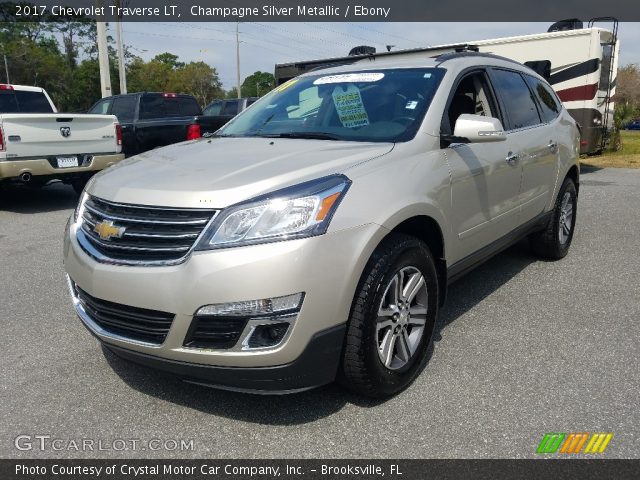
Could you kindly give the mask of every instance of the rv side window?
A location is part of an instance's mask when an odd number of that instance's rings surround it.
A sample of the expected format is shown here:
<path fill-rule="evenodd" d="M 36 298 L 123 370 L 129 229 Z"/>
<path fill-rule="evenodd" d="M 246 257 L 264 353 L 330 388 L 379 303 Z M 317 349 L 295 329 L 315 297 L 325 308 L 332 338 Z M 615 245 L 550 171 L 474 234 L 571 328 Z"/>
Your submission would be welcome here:
<path fill-rule="evenodd" d="M 527 75 L 525 77 L 538 102 L 541 109 L 541 114 L 543 122 L 548 123 L 557 118 L 560 113 L 561 108 L 558 100 L 550 87 L 543 82 L 533 77 Z"/>
<path fill-rule="evenodd" d="M 509 129 L 512 130 L 538 125 L 541 121 L 536 105 L 533 99 L 531 91 L 520 74 L 516 72 L 512 71 L 497 69 L 492 69 L 492 79 L 496 92 L 501 98 L 506 110 L 506 115 L 509 121 Z"/>

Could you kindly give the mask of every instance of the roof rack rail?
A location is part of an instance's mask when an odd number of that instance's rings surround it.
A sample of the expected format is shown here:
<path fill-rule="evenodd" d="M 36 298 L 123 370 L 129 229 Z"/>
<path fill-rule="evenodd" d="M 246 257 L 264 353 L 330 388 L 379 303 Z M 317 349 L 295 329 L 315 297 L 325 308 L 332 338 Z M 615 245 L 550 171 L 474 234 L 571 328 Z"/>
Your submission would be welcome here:
<path fill-rule="evenodd" d="M 437 62 L 438 60 L 437 66 L 447 61 L 459 58 L 468 57 L 483 57 L 496 59 L 506 61 L 513 63 L 519 64 L 519 62 L 509 58 L 489 53 L 474 51 L 464 50 L 466 51 L 459 51 L 444 53 L 436 57 Z"/>

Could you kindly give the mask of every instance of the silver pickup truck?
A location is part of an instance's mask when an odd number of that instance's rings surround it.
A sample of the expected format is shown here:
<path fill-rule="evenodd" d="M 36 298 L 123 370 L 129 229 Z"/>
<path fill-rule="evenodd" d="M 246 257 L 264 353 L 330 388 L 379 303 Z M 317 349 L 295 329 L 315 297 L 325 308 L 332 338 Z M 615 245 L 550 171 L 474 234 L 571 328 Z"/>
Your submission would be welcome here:
<path fill-rule="evenodd" d="M 84 325 L 110 350 L 127 359 L 160 368 L 190 381 L 219 387 L 268 393 L 298 391 L 337 380 L 360 394 L 376 397 L 390 396 L 409 386 L 426 364 L 439 310 L 449 285 L 473 267 L 518 240 L 527 237 L 535 254 L 554 261 L 567 255 L 575 228 L 579 177 L 580 134 L 575 123 L 544 78 L 519 63 L 494 55 L 462 52 L 421 60 L 371 60 L 310 72 L 281 85 L 218 131 L 215 137 L 176 144 L 130 158 L 90 180 L 64 236 L 64 262 L 74 306 Z"/>
<path fill-rule="evenodd" d="M 38 87 L 0 84 L 0 183 L 12 181 L 34 186 L 42 186 L 55 178 L 70 184 L 80 193 L 90 176 L 101 170 L 118 162 L 125 157 L 121 154 L 122 142 L 120 127 L 115 116 L 58 113 L 46 91 Z"/>

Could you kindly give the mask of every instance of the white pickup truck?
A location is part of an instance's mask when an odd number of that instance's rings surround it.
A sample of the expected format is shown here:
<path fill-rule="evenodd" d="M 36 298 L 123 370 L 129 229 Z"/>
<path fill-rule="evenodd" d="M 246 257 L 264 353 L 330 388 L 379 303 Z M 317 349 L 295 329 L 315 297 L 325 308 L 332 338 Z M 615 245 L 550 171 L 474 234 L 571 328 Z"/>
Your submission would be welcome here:
<path fill-rule="evenodd" d="M 115 116 L 58 113 L 46 90 L 38 87 L 0 84 L 0 184 L 7 182 L 18 182 L 37 187 L 42 186 L 55 179 L 71 184 L 79 193 L 93 174 L 122 160 L 122 137 L 119 123 Z"/>

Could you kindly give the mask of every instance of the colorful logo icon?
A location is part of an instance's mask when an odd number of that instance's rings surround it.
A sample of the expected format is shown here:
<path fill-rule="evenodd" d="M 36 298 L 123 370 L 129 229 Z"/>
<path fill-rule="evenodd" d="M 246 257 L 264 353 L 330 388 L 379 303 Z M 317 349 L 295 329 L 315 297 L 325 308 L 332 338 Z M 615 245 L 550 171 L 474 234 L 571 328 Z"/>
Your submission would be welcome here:
<path fill-rule="evenodd" d="M 564 454 L 577 454 L 581 453 L 588 454 L 600 454 L 604 453 L 613 436 L 613 433 L 546 433 L 535 452 L 539 454 L 553 454 L 557 453 Z"/>

